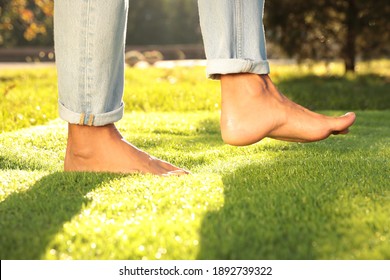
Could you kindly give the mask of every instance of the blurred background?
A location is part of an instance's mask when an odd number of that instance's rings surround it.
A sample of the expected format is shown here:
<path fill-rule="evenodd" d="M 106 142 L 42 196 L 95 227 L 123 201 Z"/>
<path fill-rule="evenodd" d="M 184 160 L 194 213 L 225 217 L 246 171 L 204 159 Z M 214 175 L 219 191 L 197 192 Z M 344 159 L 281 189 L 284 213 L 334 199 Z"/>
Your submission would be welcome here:
<path fill-rule="evenodd" d="M 298 62 L 317 61 L 343 61 L 346 71 L 355 71 L 356 61 L 390 57 L 390 0 L 268 0 L 265 3 L 265 24 L 269 59 L 293 59 Z M 132 64 L 145 59 L 149 61 L 180 59 L 203 59 L 204 55 L 198 17 L 197 0 L 130 0 L 127 37 L 127 63 Z M 29 62 L 50 61 L 55 59 L 53 51 L 53 0 L 0 0 L 0 62 L 23 61 Z"/>

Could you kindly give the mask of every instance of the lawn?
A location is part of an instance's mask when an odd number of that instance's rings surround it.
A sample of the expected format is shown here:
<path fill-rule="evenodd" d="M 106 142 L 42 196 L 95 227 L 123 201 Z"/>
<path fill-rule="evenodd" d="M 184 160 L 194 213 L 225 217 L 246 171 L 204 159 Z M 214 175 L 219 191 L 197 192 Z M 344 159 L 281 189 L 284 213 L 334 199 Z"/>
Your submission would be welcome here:
<path fill-rule="evenodd" d="M 310 69 L 304 66 L 273 66 L 272 78 L 290 98 L 312 109 L 331 115 L 353 110 L 357 111 L 357 120 L 348 136 L 333 136 L 322 142 L 306 144 L 288 143 L 266 139 L 257 144 L 238 148 L 223 144 L 218 126 L 220 102 L 218 82 L 206 81 L 203 68 L 143 69 L 127 69 L 125 95 L 126 115 L 117 125 L 129 141 L 152 154 L 191 170 L 192 174 L 184 177 L 173 177 L 61 172 L 66 140 L 66 124 L 57 118 L 55 69 L 0 70 L 0 203 L 0 259 L 390 259 L 390 84 L 390 61 L 378 61 L 359 65 L 358 74 L 342 76 L 339 64 L 317 65 Z"/>

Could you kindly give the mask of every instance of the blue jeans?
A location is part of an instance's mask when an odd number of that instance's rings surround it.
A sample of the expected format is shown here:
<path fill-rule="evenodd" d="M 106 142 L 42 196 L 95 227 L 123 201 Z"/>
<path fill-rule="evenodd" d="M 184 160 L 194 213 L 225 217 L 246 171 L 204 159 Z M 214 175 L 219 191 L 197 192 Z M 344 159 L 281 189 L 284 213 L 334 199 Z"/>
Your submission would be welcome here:
<path fill-rule="evenodd" d="M 62 119 L 72 124 L 100 126 L 116 122 L 122 118 L 124 110 L 122 98 L 124 85 L 124 60 L 125 40 L 128 5 L 128 0 L 56 0 L 54 8 L 54 32 L 56 60 L 58 76 L 59 106 L 59 114 Z M 266 56 L 264 33 L 262 21 L 264 0 L 199 0 L 199 14 L 207 61 L 207 76 L 217 80 L 221 74 L 238 73 L 249 73 L 266 74 L 270 72 Z"/>

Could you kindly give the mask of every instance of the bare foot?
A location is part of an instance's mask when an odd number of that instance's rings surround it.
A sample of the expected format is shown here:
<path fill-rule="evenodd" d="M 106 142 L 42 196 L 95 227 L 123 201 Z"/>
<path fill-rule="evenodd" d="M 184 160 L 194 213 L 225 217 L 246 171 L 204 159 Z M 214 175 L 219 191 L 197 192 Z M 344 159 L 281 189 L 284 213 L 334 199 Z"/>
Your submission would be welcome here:
<path fill-rule="evenodd" d="M 82 171 L 103 172 L 126 173 L 137 173 L 161 175 L 182 175 L 189 173 L 184 170 L 174 166 L 169 163 L 151 156 L 124 140 L 114 124 L 98 127 L 82 126 L 69 124 L 68 129 L 68 140 L 64 167 L 65 171 Z"/>
<path fill-rule="evenodd" d="M 348 128 L 355 122 L 355 113 L 349 113 L 340 117 L 330 117 L 315 113 L 291 101 L 279 92 L 271 80 L 268 75 L 245 74 L 236 74 L 222 75 L 221 79 L 222 99 L 221 126 L 222 137 L 225 142 L 229 144 L 239 146 L 252 144 L 257 142 L 266 137 L 287 141 L 298 142 L 309 142 L 318 141 L 326 138 L 332 134 L 344 134 L 348 133 Z"/>

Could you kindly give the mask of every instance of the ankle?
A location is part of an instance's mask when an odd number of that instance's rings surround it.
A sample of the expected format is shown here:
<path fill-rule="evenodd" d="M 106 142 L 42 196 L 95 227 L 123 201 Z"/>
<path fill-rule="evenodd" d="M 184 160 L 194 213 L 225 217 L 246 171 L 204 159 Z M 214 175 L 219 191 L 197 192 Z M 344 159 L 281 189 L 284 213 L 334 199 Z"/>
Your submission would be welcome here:
<path fill-rule="evenodd" d="M 261 74 L 261 75 L 249 73 L 240 73 L 236 74 L 229 74 L 221 76 L 221 88 L 222 94 L 228 93 L 236 94 L 241 93 L 248 94 L 252 94 L 250 93 L 256 94 L 259 92 L 263 92 L 268 90 L 272 86 L 272 82 L 268 75 L 269 74 Z"/>
<path fill-rule="evenodd" d="M 68 140 L 67 148 L 66 152 L 66 156 L 69 157 L 73 158 L 86 159 L 92 158 L 94 154 L 94 150 L 91 146 L 85 145 L 79 145 L 81 144 L 75 145 L 72 141 Z"/>
<path fill-rule="evenodd" d="M 97 126 L 83 126 L 72 124 L 68 124 L 68 133 L 67 154 L 73 157 L 84 158 L 90 158 L 95 152 L 97 150 L 102 147 L 104 148 L 104 144 L 108 143 L 114 138 L 121 137 L 119 133 L 115 128 L 114 124 L 108 124 L 110 125 L 95 127 Z"/>

